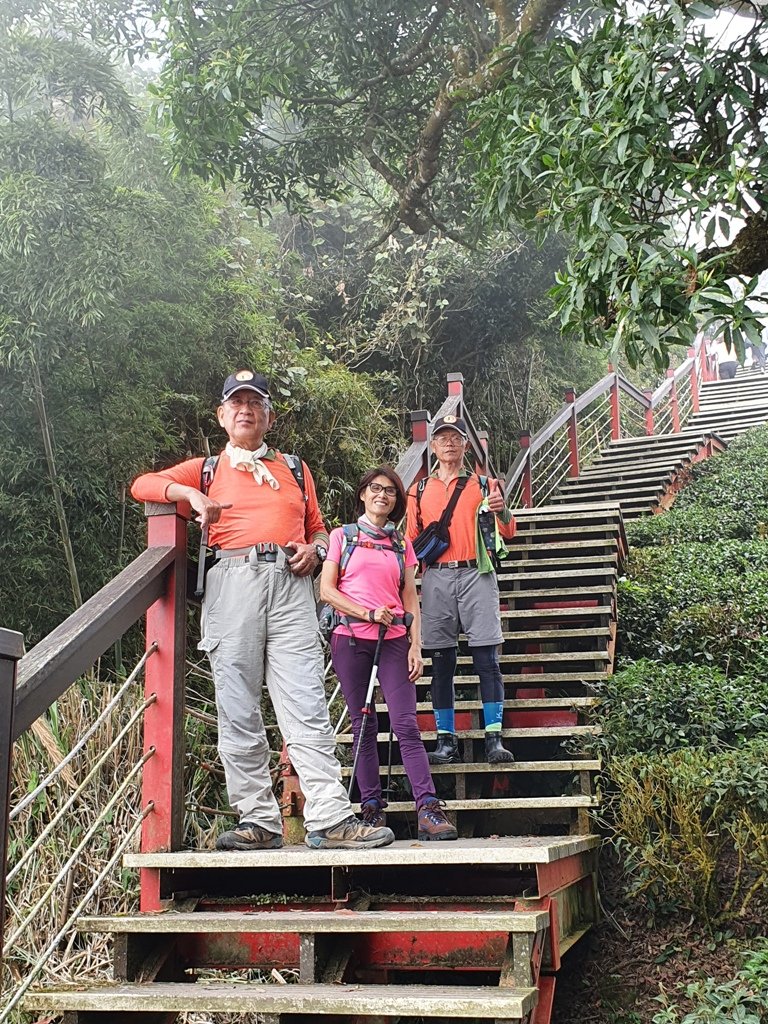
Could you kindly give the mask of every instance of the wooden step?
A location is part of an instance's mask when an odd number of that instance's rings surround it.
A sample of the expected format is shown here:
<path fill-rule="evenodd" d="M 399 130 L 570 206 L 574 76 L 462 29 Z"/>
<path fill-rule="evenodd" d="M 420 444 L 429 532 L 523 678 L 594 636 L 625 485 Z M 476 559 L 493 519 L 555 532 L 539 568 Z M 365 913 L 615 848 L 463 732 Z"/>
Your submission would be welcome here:
<path fill-rule="evenodd" d="M 613 612 L 611 606 L 593 606 L 535 609 L 500 610 L 500 616 L 501 620 L 520 618 L 528 619 L 537 618 L 567 618 L 571 617 L 588 618 L 609 615 Z"/>
<path fill-rule="evenodd" d="M 595 736 L 601 734 L 601 727 L 597 725 L 569 725 L 561 726 L 507 728 L 500 731 L 501 737 L 509 739 L 560 739 L 575 736 Z M 476 740 L 485 739 L 485 731 L 481 729 L 457 730 L 456 734 L 459 738 Z M 355 742 L 351 733 L 340 733 L 335 736 L 337 745 L 351 745 Z M 422 731 L 421 736 L 423 741 L 428 742 L 437 739 L 437 731 Z M 382 732 L 377 734 L 377 742 L 386 744 L 389 740 L 389 732 Z M 398 744 L 397 736 L 393 735 L 392 742 Z"/>
<path fill-rule="evenodd" d="M 507 603 L 511 601 L 528 600 L 543 600 L 552 601 L 558 598 L 569 601 L 592 595 L 612 594 L 615 589 L 615 581 L 596 583 L 592 586 L 582 586 L 527 589 L 516 589 L 508 588 L 500 592 L 501 603 Z"/>
<path fill-rule="evenodd" d="M 537 989 L 478 987 L 439 985 L 373 985 L 351 984 L 280 985 L 249 982 L 213 983 L 154 983 L 148 984 L 124 984 L 102 985 L 89 990 L 81 987 L 48 989 L 28 993 L 23 1002 L 27 1011 L 48 1012 L 53 1006 L 57 1012 L 90 1012 L 103 1014 L 134 1012 L 165 1012 L 293 1014 L 370 1016 L 378 1018 L 404 1016 L 523 1020 L 536 1005 Z"/>
<path fill-rule="evenodd" d="M 228 933 L 323 933 L 458 932 L 466 931 L 483 932 L 535 933 L 546 930 L 549 925 L 549 914 L 545 912 L 522 912 L 490 910 L 412 911 L 357 911 L 346 909 L 331 911 L 289 911 L 259 910 L 257 906 L 253 911 L 196 911 L 184 913 L 171 910 L 111 917 L 85 917 L 76 922 L 78 931 L 95 933 L 184 934 Z"/>
<path fill-rule="evenodd" d="M 505 689 L 510 688 L 514 690 L 525 689 L 534 689 L 579 686 L 587 683 L 604 682 L 611 673 L 607 670 L 596 672 L 581 672 L 536 673 L 524 674 L 520 673 L 510 674 L 502 673 L 502 682 Z M 454 687 L 479 687 L 479 676 L 471 674 L 457 674 L 454 678 Z M 421 689 L 430 689 L 432 685 L 432 677 L 426 674 L 416 681 L 415 686 Z"/>
<path fill-rule="evenodd" d="M 565 527 L 555 524 L 537 522 L 525 530 L 520 531 L 516 536 L 525 538 L 551 536 L 551 535 L 564 536 L 577 535 L 581 536 L 595 534 L 605 535 L 619 533 L 621 523 L 617 520 L 609 523 L 592 525 L 584 525 L 576 527 Z"/>
<path fill-rule="evenodd" d="M 302 845 L 284 847 L 278 850 L 250 851 L 187 850 L 171 852 L 129 853 L 124 855 L 123 862 L 126 868 L 179 869 L 278 868 L 293 872 L 298 868 L 353 866 L 399 867 L 445 865 L 528 865 L 553 862 L 596 848 L 601 841 L 598 835 L 523 836 L 460 839 L 450 843 L 421 842 L 402 839 L 379 849 L 331 850 L 314 850 Z"/>
<path fill-rule="evenodd" d="M 518 583 L 522 581 L 535 580 L 577 579 L 582 578 L 616 576 L 615 567 L 608 568 L 599 565 L 592 568 L 570 569 L 560 569 L 537 572 L 507 572 L 503 571 L 496 576 L 499 584 L 501 593 L 507 593 L 508 589 L 501 585 L 507 583 Z"/>
<path fill-rule="evenodd" d="M 505 566 L 512 564 L 514 556 L 519 553 L 527 551 L 539 551 L 543 548 L 551 552 L 560 552 L 564 553 L 577 550 L 600 548 L 609 548 L 608 554 L 616 550 L 617 542 L 615 538 L 595 538 L 591 540 L 583 541 L 570 540 L 566 541 L 559 541 L 543 540 L 539 543 L 527 543 L 529 537 L 525 536 L 526 543 L 520 543 L 513 541 L 508 543 L 508 556 L 505 562 Z"/>
<path fill-rule="evenodd" d="M 554 760 L 505 762 L 494 764 L 483 762 L 477 762 L 436 765 L 430 764 L 430 775 L 448 775 L 512 773 L 521 774 L 545 772 L 568 772 L 566 773 L 600 771 L 603 763 L 599 760 L 585 759 L 583 760 Z M 386 776 L 390 771 L 393 776 L 403 776 L 407 774 L 403 765 L 392 765 L 390 769 L 385 765 L 380 765 L 380 776 Z M 352 767 L 342 766 L 342 777 L 351 777 Z"/>
<path fill-rule="evenodd" d="M 609 501 L 599 501 L 597 502 L 586 502 L 578 508 L 573 510 L 575 518 L 589 518 L 593 516 L 619 516 L 620 512 L 614 503 Z M 560 509 L 550 504 L 518 509 L 514 510 L 516 519 L 520 523 L 525 522 L 526 518 L 534 518 L 559 517 L 563 514 Z"/>
<path fill-rule="evenodd" d="M 546 640 L 559 641 L 574 638 L 610 637 L 612 632 L 609 627 L 595 627 L 590 629 L 573 629 L 569 628 L 542 630 L 529 630 L 514 632 L 506 632 L 502 634 L 505 640 L 512 641 L 525 641 Z"/>
<path fill-rule="evenodd" d="M 596 796 L 578 795 L 570 796 L 498 797 L 454 800 L 450 799 L 440 801 L 446 813 L 464 811 L 539 810 L 596 808 L 600 806 L 600 801 Z M 386 808 L 386 814 L 405 813 L 414 814 L 414 802 L 410 801 L 389 801 Z M 359 812 L 361 805 L 357 804 L 354 809 Z"/>
<path fill-rule="evenodd" d="M 596 706 L 599 702 L 599 698 L 592 696 L 566 696 L 553 698 L 530 698 L 512 699 L 504 701 L 504 709 L 509 710 L 561 710 L 576 711 L 580 709 L 586 709 Z M 455 711 L 463 711 L 482 710 L 483 704 L 480 700 L 472 701 L 468 700 L 455 702 Z M 430 712 L 433 707 L 431 702 L 417 703 L 417 712 Z M 386 703 L 376 704 L 376 710 L 385 713 L 387 709 Z"/>
<path fill-rule="evenodd" d="M 608 552 L 575 557 L 557 556 L 550 558 L 510 558 L 505 561 L 503 577 L 509 576 L 514 579 L 521 575 L 527 576 L 529 568 L 534 570 L 550 568 L 565 571 L 571 566 L 582 567 L 590 566 L 615 571 L 618 566 L 618 553 L 614 550 Z M 533 546 L 537 553 L 542 553 L 538 546 Z"/>
<path fill-rule="evenodd" d="M 610 656 L 606 651 L 589 650 L 585 651 L 547 652 L 536 652 L 521 654 L 503 654 L 499 655 L 499 661 L 502 666 L 506 664 L 537 664 L 576 661 L 610 661 Z M 457 660 L 457 665 L 470 665 L 474 663 L 471 656 L 460 655 Z M 431 666 L 432 658 L 424 658 L 423 662 L 425 666 Z"/>

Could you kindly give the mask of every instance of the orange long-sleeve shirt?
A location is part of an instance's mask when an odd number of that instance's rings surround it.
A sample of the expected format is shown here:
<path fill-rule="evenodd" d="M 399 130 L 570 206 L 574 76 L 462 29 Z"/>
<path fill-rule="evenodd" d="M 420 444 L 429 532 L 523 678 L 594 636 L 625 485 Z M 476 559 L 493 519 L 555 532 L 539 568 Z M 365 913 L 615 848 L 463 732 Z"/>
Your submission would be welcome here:
<path fill-rule="evenodd" d="M 207 495 L 220 503 L 232 503 L 232 508 L 223 510 L 219 521 L 209 528 L 209 544 L 224 549 L 246 548 L 258 543 L 274 543 L 283 545 L 290 541 L 308 544 L 317 533 L 327 533 L 318 504 L 314 482 L 310 472 L 304 463 L 304 479 L 307 498 L 306 502 L 289 466 L 279 452 L 270 452 L 265 458 L 272 474 L 281 486 L 275 491 L 266 483 L 258 485 L 250 472 L 233 469 L 226 453 L 221 455 Z M 132 496 L 139 501 L 166 502 L 166 489 L 172 482 L 199 489 L 204 458 L 195 458 L 161 471 L 142 475 L 135 480 L 131 489 Z"/>
<path fill-rule="evenodd" d="M 448 550 L 435 561 L 440 562 L 457 561 L 476 559 L 476 512 L 483 498 L 482 490 L 477 475 L 471 475 L 455 507 L 449 530 L 450 542 Z M 427 482 L 421 499 L 421 516 L 424 527 L 440 518 L 454 491 L 458 477 L 446 484 L 434 475 Z M 420 531 L 417 521 L 417 490 L 418 484 L 414 484 L 407 494 L 406 535 L 412 542 Z M 513 516 L 506 525 L 498 519 L 500 534 L 509 540 L 515 535 L 516 525 Z M 489 487 L 493 490 L 496 484 L 495 478 L 488 478 Z"/>

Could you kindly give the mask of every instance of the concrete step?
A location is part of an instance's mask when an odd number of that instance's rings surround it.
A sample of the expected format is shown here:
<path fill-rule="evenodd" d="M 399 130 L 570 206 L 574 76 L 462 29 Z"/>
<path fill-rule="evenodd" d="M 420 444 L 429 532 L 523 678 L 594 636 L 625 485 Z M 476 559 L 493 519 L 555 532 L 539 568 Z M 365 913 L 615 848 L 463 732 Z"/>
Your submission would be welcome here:
<path fill-rule="evenodd" d="M 461 839 L 450 843 L 421 842 L 410 840 L 396 841 L 389 846 L 377 849 L 331 850 L 313 850 L 303 845 L 287 846 L 278 850 L 252 851 L 187 850 L 168 852 L 126 854 L 122 861 L 127 868 L 165 869 L 181 870 L 253 868 L 287 871 L 308 868 L 350 866 L 390 868 L 456 865 L 468 866 L 549 864 L 597 848 L 601 841 L 597 835 L 560 835 L 556 836 L 521 836 Z"/>
<path fill-rule="evenodd" d="M 523 933 L 535 934 L 549 928 L 549 914 L 545 912 L 522 912 L 491 910 L 411 911 L 357 911 L 345 909 L 327 911 L 275 910 L 260 911 L 257 906 L 253 911 L 196 911 L 184 913 L 173 910 L 111 917 L 84 917 L 77 922 L 79 932 L 120 934 L 129 933 L 135 934 L 264 933 L 274 932 L 305 933 L 460 932 L 465 931 Z"/>
<path fill-rule="evenodd" d="M 81 988 L 53 988 L 29 993 L 24 1000 L 24 1009 L 35 1012 L 47 1012 L 54 1006 L 57 1012 L 89 1012 L 102 1014 L 105 1021 L 108 1014 L 134 1012 L 176 1013 L 186 1011 L 200 1013 L 296 1014 L 369 1016 L 378 1018 L 407 1016 L 455 1018 L 524 1020 L 536 1005 L 537 993 L 534 988 L 405 985 L 401 986 L 349 984 L 279 985 L 248 982 L 210 983 L 105 984 L 91 990 Z"/>

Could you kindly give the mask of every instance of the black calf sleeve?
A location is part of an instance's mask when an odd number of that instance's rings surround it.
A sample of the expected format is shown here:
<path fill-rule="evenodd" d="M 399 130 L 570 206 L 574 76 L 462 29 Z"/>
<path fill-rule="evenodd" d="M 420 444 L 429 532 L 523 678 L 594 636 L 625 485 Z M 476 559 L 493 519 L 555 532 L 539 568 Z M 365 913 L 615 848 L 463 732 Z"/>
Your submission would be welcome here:
<path fill-rule="evenodd" d="M 481 700 L 485 704 L 504 700 L 504 690 L 501 671 L 498 660 L 496 645 L 490 645 L 470 648 L 475 670 L 479 677 L 480 683 Z"/>
<path fill-rule="evenodd" d="M 428 652 L 432 660 L 432 671 L 431 694 L 433 707 L 443 709 L 454 708 L 454 693 L 453 680 L 457 663 L 457 647 L 447 647 L 445 648 L 432 649 Z"/>

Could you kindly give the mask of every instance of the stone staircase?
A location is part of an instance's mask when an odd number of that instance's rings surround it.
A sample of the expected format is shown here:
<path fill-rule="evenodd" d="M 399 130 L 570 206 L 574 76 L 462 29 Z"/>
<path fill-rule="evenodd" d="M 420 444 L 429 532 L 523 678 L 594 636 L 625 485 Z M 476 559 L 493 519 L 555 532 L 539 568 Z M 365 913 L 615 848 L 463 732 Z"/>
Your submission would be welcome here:
<path fill-rule="evenodd" d="M 395 737 L 388 772 L 389 726 L 385 705 L 378 705 L 381 772 L 390 777 L 387 819 L 399 838 L 391 847 L 372 851 L 312 851 L 301 845 L 257 853 L 190 851 L 127 855 L 125 868 L 140 870 L 146 890 L 161 894 L 157 912 L 79 921 L 80 930 L 114 935 L 114 984 L 38 991 L 25 997 L 25 1010 L 65 1012 L 67 1024 L 95 1021 L 173 1021 L 179 1012 L 259 1014 L 268 1022 L 329 1015 L 341 1020 L 455 1018 L 545 1024 L 549 1020 L 560 959 L 597 919 L 596 860 L 599 837 L 591 833 L 589 813 L 597 804 L 592 779 L 601 762 L 581 746 L 598 731 L 589 716 L 601 680 L 612 671 L 616 624 L 616 577 L 625 542 L 619 506 L 603 502 L 523 510 L 499 580 L 504 641 L 501 660 L 506 693 L 503 734 L 516 762 L 492 767 L 484 761 L 482 710 L 468 652 L 462 640 L 457 681 L 456 723 L 465 763 L 432 768 L 440 795 L 461 836 L 456 843 L 425 843 L 414 840 L 415 816 Z M 427 674 L 419 683 L 419 720 L 428 746 L 434 731 Z M 339 736 L 341 759 L 350 762 L 351 738 Z M 268 983 L 274 969 L 291 984 Z"/>

